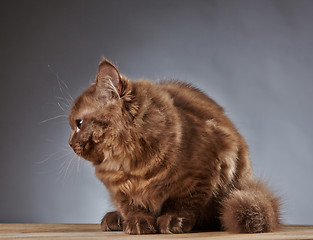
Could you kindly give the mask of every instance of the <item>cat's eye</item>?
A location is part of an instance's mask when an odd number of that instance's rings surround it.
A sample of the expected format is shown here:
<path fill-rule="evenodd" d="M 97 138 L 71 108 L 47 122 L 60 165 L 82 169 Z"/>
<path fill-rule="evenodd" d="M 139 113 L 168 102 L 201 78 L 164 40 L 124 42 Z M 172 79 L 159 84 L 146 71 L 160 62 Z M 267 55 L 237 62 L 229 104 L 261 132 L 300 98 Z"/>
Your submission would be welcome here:
<path fill-rule="evenodd" d="M 79 120 L 81 119 L 75 121 L 76 123 L 77 128 L 80 129 L 81 129 L 81 128 L 83 121 L 84 120 Z"/>

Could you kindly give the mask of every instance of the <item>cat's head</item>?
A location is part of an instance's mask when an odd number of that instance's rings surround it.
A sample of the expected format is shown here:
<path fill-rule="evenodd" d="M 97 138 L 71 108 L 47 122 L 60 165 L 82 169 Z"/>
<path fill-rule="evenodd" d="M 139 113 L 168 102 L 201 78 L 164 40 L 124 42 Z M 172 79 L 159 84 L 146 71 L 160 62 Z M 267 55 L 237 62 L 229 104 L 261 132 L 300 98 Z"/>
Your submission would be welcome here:
<path fill-rule="evenodd" d="M 106 148 L 110 148 L 117 133 L 122 127 L 119 123 L 121 121 L 124 102 L 122 94 L 125 90 L 127 82 L 119 73 L 117 69 L 112 63 L 105 59 L 103 59 L 99 65 L 96 81 L 84 92 L 76 99 L 72 107 L 69 117 L 69 121 L 72 131 L 69 140 L 69 144 L 76 154 L 96 164 L 101 162 L 103 160 Z"/>

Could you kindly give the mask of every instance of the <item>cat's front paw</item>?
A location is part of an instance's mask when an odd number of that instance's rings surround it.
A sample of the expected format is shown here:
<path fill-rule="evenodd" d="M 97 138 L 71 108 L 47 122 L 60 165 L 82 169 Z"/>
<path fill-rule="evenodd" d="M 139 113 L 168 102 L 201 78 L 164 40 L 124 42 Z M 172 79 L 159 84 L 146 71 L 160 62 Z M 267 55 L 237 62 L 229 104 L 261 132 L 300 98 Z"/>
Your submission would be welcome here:
<path fill-rule="evenodd" d="M 123 230 L 122 223 L 122 218 L 119 212 L 115 211 L 116 212 L 108 212 L 103 218 L 101 222 L 101 227 L 102 231 L 121 231 Z"/>
<path fill-rule="evenodd" d="M 126 218 L 123 224 L 123 229 L 125 233 L 130 234 L 151 234 L 156 233 L 156 229 L 155 224 L 156 226 L 156 221 L 155 217 L 148 215 L 142 214 L 138 214 L 136 215 L 130 216 Z"/>
<path fill-rule="evenodd" d="M 160 233 L 185 233 L 190 232 L 193 227 L 193 221 L 188 220 L 188 219 L 183 217 L 179 217 L 175 215 L 171 215 L 168 214 L 164 215 L 163 215 L 157 218 L 157 223 L 158 229 Z"/>

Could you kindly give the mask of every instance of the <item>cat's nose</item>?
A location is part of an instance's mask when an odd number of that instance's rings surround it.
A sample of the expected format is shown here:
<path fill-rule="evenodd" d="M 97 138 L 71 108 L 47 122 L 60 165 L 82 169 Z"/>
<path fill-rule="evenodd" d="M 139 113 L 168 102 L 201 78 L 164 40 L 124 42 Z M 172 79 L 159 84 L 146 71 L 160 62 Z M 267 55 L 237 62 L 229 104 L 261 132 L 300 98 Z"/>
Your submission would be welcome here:
<path fill-rule="evenodd" d="M 68 142 L 68 144 L 71 146 L 69 147 L 73 147 L 72 139 L 70 138 Z"/>
<path fill-rule="evenodd" d="M 73 148 L 73 141 L 72 143 L 73 135 L 74 135 L 73 132 L 72 132 L 69 138 L 68 142 L 71 148 L 72 146 Z"/>

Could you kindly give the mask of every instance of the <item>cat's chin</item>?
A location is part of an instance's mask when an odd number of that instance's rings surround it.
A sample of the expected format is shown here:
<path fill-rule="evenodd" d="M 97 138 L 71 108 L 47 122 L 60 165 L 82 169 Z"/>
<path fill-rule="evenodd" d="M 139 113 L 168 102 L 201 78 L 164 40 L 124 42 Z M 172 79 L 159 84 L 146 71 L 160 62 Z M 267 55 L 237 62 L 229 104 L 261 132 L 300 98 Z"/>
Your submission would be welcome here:
<path fill-rule="evenodd" d="M 82 153 L 80 154 L 76 154 L 78 155 L 84 159 L 90 162 L 95 166 L 101 164 L 103 162 L 103 158 L 101 158 L 98 156 L 94 156 L 91 154 L 86 153 Z"/>
<path fill-rule="evenodd" d="M 97 161 L 92 161 L 93 165 L 96 166 L 100 165 L 103 161 L 104 160 L 99 160 Z"/>

